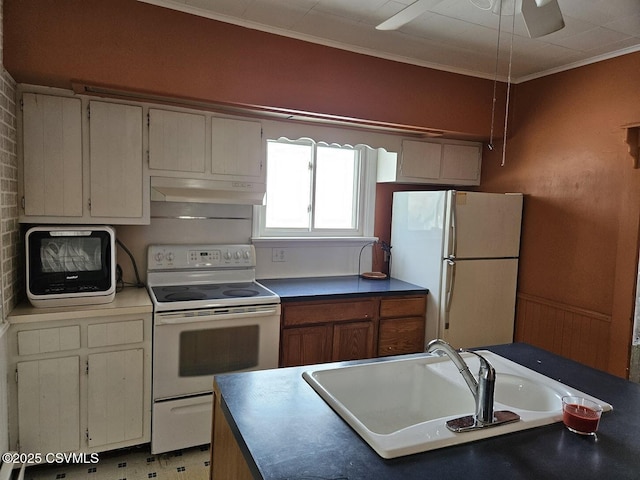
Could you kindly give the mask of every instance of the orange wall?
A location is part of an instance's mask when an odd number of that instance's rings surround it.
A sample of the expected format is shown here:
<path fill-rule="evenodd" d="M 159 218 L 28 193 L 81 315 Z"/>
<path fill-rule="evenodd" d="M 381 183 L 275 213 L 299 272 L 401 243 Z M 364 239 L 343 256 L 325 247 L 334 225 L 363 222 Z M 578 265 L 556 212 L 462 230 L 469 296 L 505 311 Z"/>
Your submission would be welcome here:
<path fill-rule="evenodd" d="M 626 133 L 622 125 L 640 121 L 640 90 L 638 82 L 640 71 L 640 52 L 524 83 L 516 87 L 513 105 L 514 120 L 510 128 L 506 165 L 500 168 L 498 159 L 487 155 L 483 160 L 483 189 L 490 191 L 518 190 L 526 193 L 519 282 L 519 292 L 612 316 L 608 370 L 625 377 L 630 345 L 636 273 L 638 265 L 638 221 L 640 217 L 640 170 L 634 169 L 624 141 Z"/>
<path fill-rule="evenodd" d="M 298 41 L 172 11 L 131 0 L 4 0 L 4 65 L 17 82 L 70 88 L 72 80 L 216 102 L 271 106 L 455 131 L 486 139 L 489 135 L 492 82 L 398 63 Z M 625 377 L 628 358 L 638 245 L 638 220 L 640 216 L 640 172 L 631 168 L 621 125 L 640 121 L 640 52 L 514 86 L 506 166 L 500 167 L 500 153 L 484 151 L 482 190 L 526 192 L 519 284 L 519 292 L 612 316 L 609 370 Z M 390 199 L 393 190 L 414 187 L 378 185 L 376 234 L 387 241 L 389 237 Z"/>
<path fill-rule="evenodd" d="M 67 0 L 60 2 L 45 0 L 4 0 L 4 65 L 17 82 L 70 88 L 72 80 L 210 101 L 286 108 L 463 132 L 471 135 L 488 137 L 493 82 L 361 55 L 239 27 L 131 0 Z"/>

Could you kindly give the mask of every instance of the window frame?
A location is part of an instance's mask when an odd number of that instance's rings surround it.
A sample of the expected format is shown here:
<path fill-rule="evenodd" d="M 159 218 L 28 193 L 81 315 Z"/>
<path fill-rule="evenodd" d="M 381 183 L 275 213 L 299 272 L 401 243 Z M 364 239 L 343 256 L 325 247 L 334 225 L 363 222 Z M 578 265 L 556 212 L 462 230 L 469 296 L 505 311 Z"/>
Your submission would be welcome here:
<path fill-rule="evenodd" d="M 356 229 L 315 229 L 313 225 L 315 211 L 309 212 L 310 228 L 306 229 L 274 228 L 266 228 L 266 205 L 259 205 L 254 207 L 253 235 L 252 240 L 256 241 L 273 239 L 308 240 L 327 240 L 331 239 L 342 240 L 354 239 L 359 240 L 367 240 L 373 236 L 373 221 L 375 213 L 375 198 L 377 155 L 377 150 L 362 144 L 354 146 L 348 144 L 344 145 L 322 141 L 317 142 L 308 137 L 304 137 L 293 140 L 282 137 L 275 139 L 268 139 L 267 142 L 281 142 L 311 146 L 314 150 L 313 158 L 314 164 L 310 177 L 312 184 L 312 195 L 315 202 L 315 169 L 316 151 L 318 146 L 353 149 L 359 153 L 358 167 L 359 173 L 357 180 L 357 187 L 356 197 L 357 205 L 354 210 L 356 217 Z M 266 167 L 268 171 L 268 158 L 266 158 Z M 267 150 L 265 146 L 265 157 Z"/>

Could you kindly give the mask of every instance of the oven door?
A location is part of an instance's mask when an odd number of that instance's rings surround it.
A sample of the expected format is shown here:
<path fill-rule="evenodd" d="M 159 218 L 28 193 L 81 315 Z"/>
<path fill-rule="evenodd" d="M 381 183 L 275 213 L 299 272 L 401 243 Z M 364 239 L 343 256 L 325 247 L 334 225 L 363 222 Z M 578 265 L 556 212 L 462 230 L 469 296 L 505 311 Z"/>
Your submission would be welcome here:
<path fill-rule="evenodd" d="M 153 401 L 212 392 L 213 375 L 218 374 L 278 367 L 280 319 L 280 304 L 235 307 L 179 312 L 159 312 L 155 314 L 153 361 Z"/>

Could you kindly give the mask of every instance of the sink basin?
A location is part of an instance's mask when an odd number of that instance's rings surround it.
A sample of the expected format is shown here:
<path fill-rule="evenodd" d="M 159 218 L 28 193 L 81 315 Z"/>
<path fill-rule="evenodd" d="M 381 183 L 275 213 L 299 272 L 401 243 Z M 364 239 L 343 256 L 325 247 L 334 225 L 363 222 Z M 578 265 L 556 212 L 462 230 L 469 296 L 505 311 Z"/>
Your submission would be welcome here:
<path fill-rule="evenodd" d="M 454 364 L 446 357 L 428 355 L 333 368 L 320 365 L 303 373 L 303 377 L 314 389 L 382 458 L 391 458 L 426 451 L 562 421 L 561 397 L 565 395 L 579 395 L 596 401 L 607 411 L 613 408 L 607 403 L 540 374 L 489 351 L 479 351 L 496 369 L 496 380 L 494 410 L 508 410 L 520 415 L 520 421 L 513 423 L 456 434 L 446 428 L 445 421 L 474 413 L 475 403 L 472 394 Z M 472 373 L 477 374 L 480 363 L 474 354 L 462 354 Z"/>

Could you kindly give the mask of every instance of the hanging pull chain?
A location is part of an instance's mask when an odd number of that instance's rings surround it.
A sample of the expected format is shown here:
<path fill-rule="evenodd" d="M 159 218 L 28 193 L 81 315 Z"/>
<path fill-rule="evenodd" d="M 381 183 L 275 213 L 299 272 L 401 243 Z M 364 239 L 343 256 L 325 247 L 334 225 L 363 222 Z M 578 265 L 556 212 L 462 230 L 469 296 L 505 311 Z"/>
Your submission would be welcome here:
<path fill-rule="evenodd" d="M 513 46 L 515 23 L 516 6 L 514 1 L 512 23 L 511 38 L 510 45 L 509 62 L 507 84 L 506 104 L 505 109 L 504 129 L 503 138 L 503 142 L 502 157 L 501 166 L 504 166 L 506 161 L 507 128 L 508 124 L 509 108 L 510 98 L 511 82 L 512 66 Z"/>
<path fill-rule="evenodd" d="M 501 33 L 502 13 L 502 0 L 498 0 L 500 1 L 498 9 L 498 31 L 496 51 L 496 56 L 494 74 L 493 88 L 492 107 L 491 116 L 490 135 L 490 139 L 488 145 L 489 150 L 492 151 L 494 147 L 493 143 L 495 118 L 497 82 L 498 78 L 499 68 L 499 54 Z"/>

